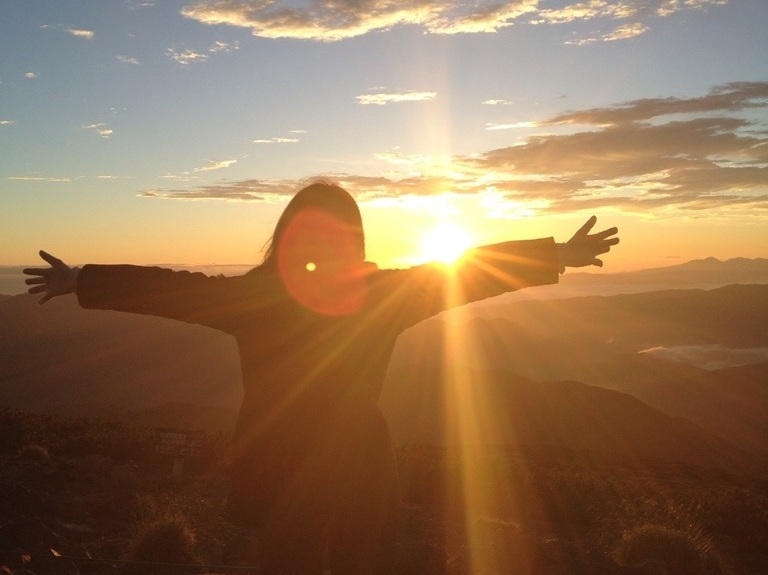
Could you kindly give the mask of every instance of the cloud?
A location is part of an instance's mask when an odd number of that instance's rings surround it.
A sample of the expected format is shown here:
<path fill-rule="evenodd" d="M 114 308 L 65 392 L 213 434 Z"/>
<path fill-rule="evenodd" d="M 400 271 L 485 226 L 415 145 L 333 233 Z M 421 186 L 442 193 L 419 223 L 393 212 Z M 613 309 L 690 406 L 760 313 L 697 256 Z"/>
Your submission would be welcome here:
<path fill-rule="evenodd" d="M 633 23 L 631 24 L 624 24 L 616 28 L 608 34 L 597 34 L 584 38 L 580 38 L 566 41 L 565 44 L 582 46 L 598 42 L 606 42 L 623 40 L 627 40 L 639 36 L 651 29 L 642 23 Z"/>
<path fill-rule="evenodd" d="M 233 43 L 228 43 L 217 41 L 208 48 L 209 53 L 225 52 L 229 52 L 239 50 L 239 44 L 238 40 Z"/>
<path fill-rule="evenodd" d="M 291 38 L 321 41 L 336 41 L 406 25 L 416 26 L 431 34 L 448 34 L 493 33 L 514 25 L 562 25 L 595 20 L 622 21 L 612 32 L 584 42 L 617 40 L 633 37 L 647 29 L 643 20 L 668 17 L 685 10 L 700 10 L 724 4 L 729 0 L 588 0 L 581 2 L 566 2 L 559 8 L 544 8 L 539 0 L 480 0 L 473 2 L 447 2 L 440 0 L 338 0 L 332 1 L 314 0 L 298 3 L 286 0 L 200 0 L 184 7 L 180 12 L 183 16 L 208 25 L 228 25 L 250 29 L 253 35 L 265 38 Z"/>
<path fill-rule="evenodd" d="M 237 160 L 220 160 L 216 161 L 210 161 L 205 167 L 195 168 L 194 172 L 199 172 L 212 171 L 227 168 L 233 164 L 237 162 Z"/>
<path fill-rule="evenodd" d="M 671 115 L 688 114 L 703 114 L 713 112 L 734 112 L 752 109 L 765 109 L 768 104 L 768 82 L 735 82 L 716 87 L 705 96 L 689 98 L 660 98 L 636 100 L 619 106 L 583 110 L 563 113 L 541 124 L 546 125 L 569 124 L 599 125 L 606 126 L 630 122 L 644 121 Z"/>
<path fill-rule="evenodd" d="M 483 32 L 493 32 L 510 25 L 518 18 L 535 10 L 537 0 L 515 0 L 500 3 L 485 1 L 467 5 L 429 0 L 405 0 L 399 3 L 388 0 L 340 0 L 335 2 L 311 1 L 302 6 L 283 1 L 255 0 L 211 0 L 198 2 L 184 7 L 181 12 L 184 16 L 205 24 L 224 24 L 251 29 L 253 35 L 268 38 L 293 38 L 326 41 L 335 41 L 362 35 L 372 31 L 388 29 L 400 25 L 417 25 L 431 33 L 446 34 Z"/>
<path fill-rule="evenodd" d="M 155 189 L 145 190 L 139 193 L 140 197 L 169 199 L 202 200 L 216 199 L 241 201 L 245 200 L 266 202 L 275 201 L 281 201 L 293 195 L 297 189 L 295 181 L 274 181 L 254 179 L 220 185 L 202 186 L 184 190 L 167 190 Z"/>
<path fill-rule="evenodd" d="M 274 137 L 267 139 L 257 139 L 252 141 L 253 143 L 262 144 L 277 144 L 296 143 L 300 141 L 296 138 L 280 137 Z M 291 133 L 297 133 L 296 131 Z"/>
<path fill-rule="evenodd" d="M 94 131 L 103 138 L 110 138 L 113 134 L 113 130 L 103 123 L 94 123 L 96 124 L 85 125 L 81 127 L 84 129 Z"/>
<path fill-rule="evenodd" d="M 535 122 L 493 125 L 488 128 L 536 127 L 554 132 L 534 134 L 515 144 L 481 153 L 436 160 L 397 149 L 374 155 L 379 161 L 408 170 L 403 177 L 367 177 L 351 174 L 322 174 L 345 183 L 362 200 L 449 192 L 494 198 L 488 205 L 526 205 L 538 213 L 562 213 L 605 208 L 643 214 L 701 216 L 738 213 L 751 217 L 767 217 L 768 208 L 768 82 L 741 82 L 718 86 L 702 97 L 642 99 L 607 107 L 574 110 Z M 155 196 L 179 198 L 206 196 L 256 200 L 263 198 L 240 181 L 211 187 L 155 191 Z"/>
<path fill-rule="evenodd" d="M 197 52 L 191 49 L 180 51 L 171 48 L 166 52 L 170 58 L 180 64 L 185 66 L 194 63 L 202 63 L 207 61 L 209 57 L 207 54 Z"/>
<path fill-rule="evenodd" d="M 646 355 L 663 360 L 689 364 L 707 370 L 714 370 L 745 365 L 759 364 L 768 362 L 768 348 L 748 348 L 740 349 L 727 347 L 717 344 L 712 345 L 700 345 L 665 347 L 655 347 L 643 350 L 637 353 Z"/>
<path fill-rule="evenodd" d="M 70 182 L 72 178 L 66 177 L 55 177 L 33 176 L 9 176 L 8 179 L 18 181 L 28 181 L 51 182 L 59 183 L 62 182 Z"/>
<path fill-rule="evenodd" d="M 9 125 L 15 123 L 14 121 L 5 119 L 0 119 L 0 125 Z"/>
<path fill-rule="evenodd" d="M 198 51 L 193 49 L 177 50 L 174 48 L 169 48 L 166 53 L 171 59 L 182 65 L 187 65 L 195 63 L 203 63 L 208 61 L 210 54 L 231 52 L 239 49 L 239 42 L 229 43 L 216 41 L 204 51 Z"/>
<path fill-rule="evenodd" d="M 89 30 L 79 29 L 67 29 L 66 31 L 72 35 L 79 38 L 90 39 L 94 38 L 94 32 Z"/>
<path fill-rule="evenodd" d="M 24 77 L 28 79 L 34 79 L 38 77 L 37 73 L 33 72 L 29 72 L 25 73 Z"/>
<path fill-rule="evenodd" d="M 362 105 L 384 105 L 391 103 L 418 101 L 427 101 L 435 99 L 437 95 L 435 92 L 417 92 L 392 93 L 381 93 L 364 95 L 360 95 L 356 97 L 357 102 Z"/>
<path fill-rule="evenodd" d="M 640 35 L 649 30 L 648 27 L 641 23 L 634 23 L 632 24 L 625 24 L 618 27 L 610 33 L 602 37 L 602 40 L 607 41 L 615 41 L 633 38 Z"/>
<path fill-rule="evenodd" d="M 127 64 L 136 65 L 140 64 L 136 58 L 123 55 L 117 55 L 116 58 L 119 62 Z"/>
<path fill-rule="evenodd" d="M 514 102 L 509 100 L 499 99 L 490 99 L 482 102 L 483 105 L 510 105 L 514 104 Z"/>
<path fill-rule="evenodd" d="M 528 128 L 535 128 L 538 124 L 531 122 L 517 122 L 515 123 L 501 124 L 491 123 L 487 123 L 485 129 L 490 131 L 503 130 L 515 129 Z"/>

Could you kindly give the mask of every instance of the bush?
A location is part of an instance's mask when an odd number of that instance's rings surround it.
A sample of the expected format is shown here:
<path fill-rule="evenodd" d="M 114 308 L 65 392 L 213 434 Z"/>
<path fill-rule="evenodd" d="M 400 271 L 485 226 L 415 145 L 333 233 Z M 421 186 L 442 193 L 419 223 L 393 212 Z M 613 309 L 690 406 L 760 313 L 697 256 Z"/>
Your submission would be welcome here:
<path fill-rule="evenodd" d="M 37 444 L 26 444 L 19 450 L 18 457 L 19 460 L 24 461 L 40 463 L 48 463 L 51 459 L 50 451 L 44 446 Z"/>
<path fill-rule="evenodd" d="M 129 555 L 131 560 L 138 561 L 162 563 L 191 564 L 198 562 L 194 552 L 195 536 L 188 520 L 182 513 L 159 505 L 152 497 L 139 497 L 136 516 L 137 520 L 134 536 Z"/>
<path fill-rule="evenodd" d="M 633 565 L 656 562 L 662 562 L 670 575 L 693 575 L 706 573 L 705 569 L 708 562 L 708 555 L 711 544 L 708 538 L 702 536 L 700 532 L 689 532 L 656 524 L 646 524 L 630 530 L 625 533 L 618 550 L 618 556 L 619 562 L 628 565 Z"/>

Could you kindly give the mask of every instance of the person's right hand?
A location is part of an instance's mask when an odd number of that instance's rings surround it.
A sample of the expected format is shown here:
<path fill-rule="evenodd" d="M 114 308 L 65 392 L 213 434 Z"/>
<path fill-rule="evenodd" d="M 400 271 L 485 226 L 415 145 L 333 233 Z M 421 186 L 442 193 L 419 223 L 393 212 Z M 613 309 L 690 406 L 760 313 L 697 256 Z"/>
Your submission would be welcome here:
<path fill-rule="evenodd" d="M 43 297 L 38 303 L 43 304 L 52 298 L 56 296 L 74 293 L 79 267 L 71 268 L 59 259 L 41 250 L 39 254 L 41 258 L 50 264 L 50 268 L 27 268 L 22 271 L 25 275 L 35 276 L 25 280 L 25 284 L 33 286 L 27 290 L 29 294 L 45 293 Z"/>

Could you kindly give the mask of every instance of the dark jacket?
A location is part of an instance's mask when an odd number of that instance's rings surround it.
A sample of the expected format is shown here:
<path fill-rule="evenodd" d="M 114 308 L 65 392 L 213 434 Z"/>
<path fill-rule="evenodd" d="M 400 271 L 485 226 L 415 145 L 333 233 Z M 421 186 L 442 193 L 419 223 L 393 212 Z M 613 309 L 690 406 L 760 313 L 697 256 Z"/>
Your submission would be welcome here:
<path fill-rule="evenodd" d="M 237 423 L 233 475 L 235 507 L 253 507 L 255 516 L 282 492 L 296 474 L 306 473 L 307 458 L 331 459 L 335 468 L 343 467 L 361 450 L 370 449 L 370 442 L 388 444 L 388 432 L 376 404 L 396 339 L 403 330 L 445 309 L 529 286 L 557 283 L 558 277 L 556 246 L 552 239 L 501 243 L 471 250 L 454 269 L 432 264 L 400 270 L 375 270 L 366 277 L 363 295 L 355 312 L 336 316 L 320 315 L 298 304 L 286 291 L 278 274 L 263 266 L 237 277 L 209 277 L 199 273 L 125 265 L 85 265 L 78 277 L 77 294 L 81 307 L 155 315 L 208 326 L 235 336 L 239 347 L 245 396 Z"/>

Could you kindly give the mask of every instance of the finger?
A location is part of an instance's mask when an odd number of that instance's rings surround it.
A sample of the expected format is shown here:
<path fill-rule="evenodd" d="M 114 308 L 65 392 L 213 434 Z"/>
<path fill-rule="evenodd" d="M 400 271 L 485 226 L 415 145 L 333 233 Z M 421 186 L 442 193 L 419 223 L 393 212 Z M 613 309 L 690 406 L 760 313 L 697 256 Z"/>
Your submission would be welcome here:
<path fill-rule="evenodd" d="M 615 227 L 603 231 L 591 235 L 590 237 L 600 240 L 617 234 L 619 230 Z"/>
<path fill-rule="evenodd" d="M 41 276 L 45 274 L 49 271 L 49 268 L 26 268 L 22 270 L 22 273 L 26 275 L 32 275 Z"/>
<path fill-rule="evenodd" d="M 53 295 L 49 293 L 39 300 L 39 305 L 43 305 L 53 297 Z"/>
<path fill-rule="evenodd" d="M 588 219 L 576 233 L 575 236 L 583 235 L 587 235 L 588 233 L 596 223 L 596 216 L 593 215 Z"/>
<path fill-rule="evenodd" d="M 42 277 L 32 277 L 34 278 L 29 278 L 25 280 L 25 284 L 30 285 L 46 283 L 46 278 Z"/>
<path fill-rule="evenodd" d="M 37 286 L 35 286 L 30 288 L 27 290 L 29 294 L 34 294 L 48 291 L 48 290 L 47 286 L 41 285 Z"/>
<path fill-rule="evenodd" d="M 40 250 L 39 254 L 41 258 L 48 262 L 51 266 L 55 267 L 57 266 L 64 265 L 61 260 L 42 250 Z"/>

